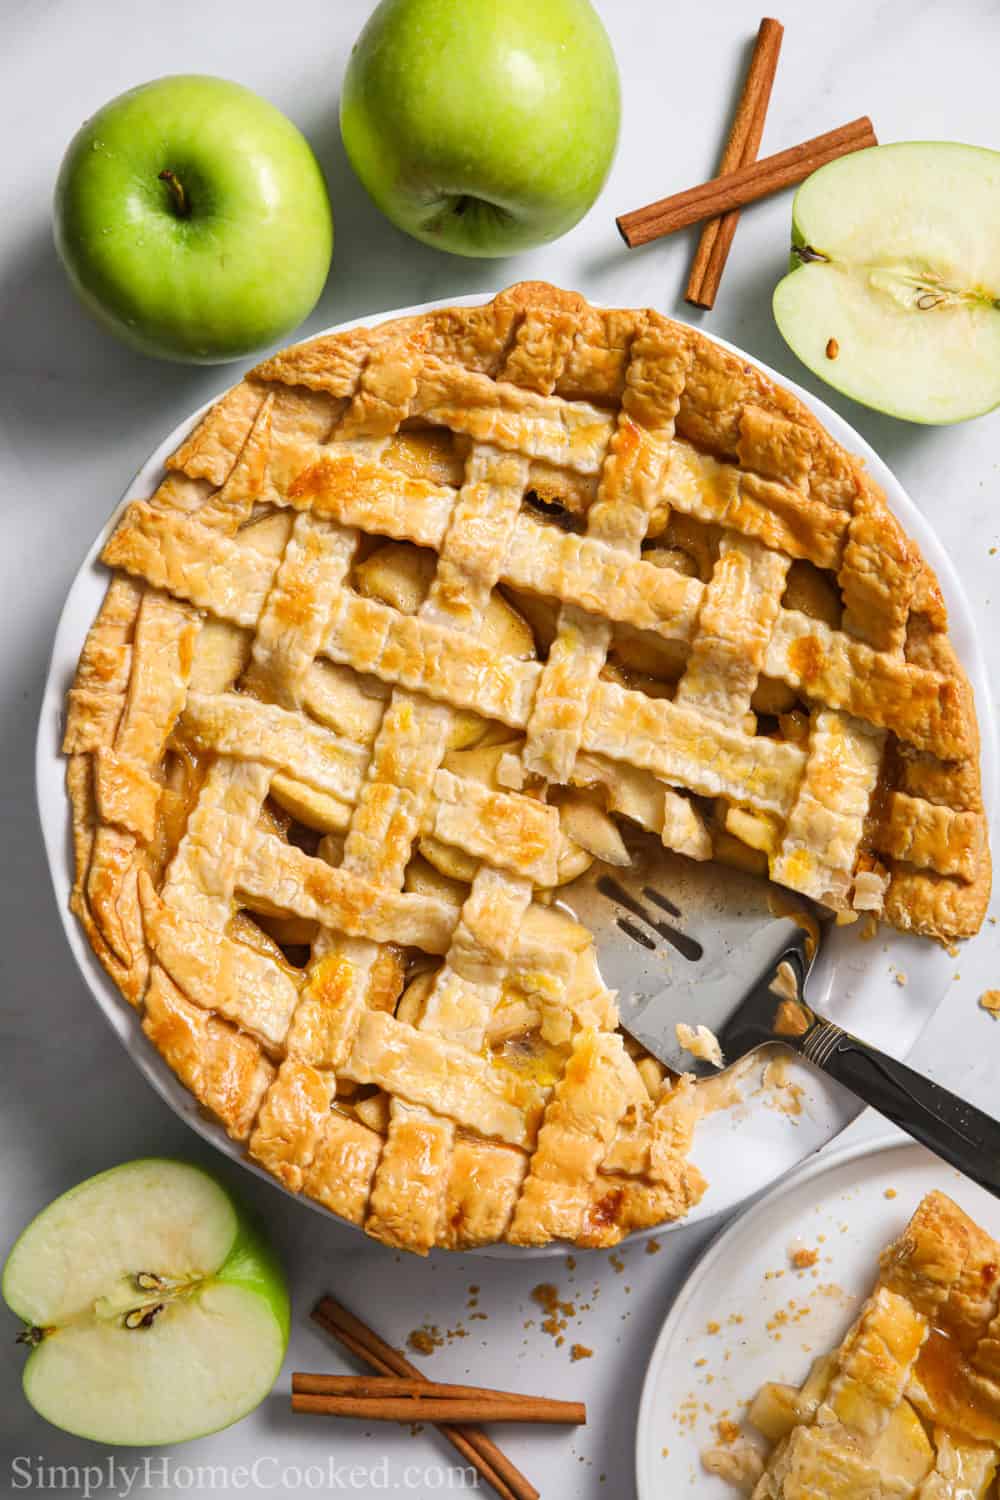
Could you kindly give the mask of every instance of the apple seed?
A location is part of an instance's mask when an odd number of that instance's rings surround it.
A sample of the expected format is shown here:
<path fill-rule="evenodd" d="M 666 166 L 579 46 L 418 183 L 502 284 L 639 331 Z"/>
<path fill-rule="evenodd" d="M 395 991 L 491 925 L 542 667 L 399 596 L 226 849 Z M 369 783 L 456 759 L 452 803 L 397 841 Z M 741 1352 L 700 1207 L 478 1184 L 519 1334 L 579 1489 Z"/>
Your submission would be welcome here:
<path fill-rule="evenodd" d="M 151 1327 L 157 1315 L 163 1310 L 165 1302 L 158 1302 L 134 1309 L 124 1315 L 123 1322 L 123 1328 L 130 1330 L 137 1330 Z"/>

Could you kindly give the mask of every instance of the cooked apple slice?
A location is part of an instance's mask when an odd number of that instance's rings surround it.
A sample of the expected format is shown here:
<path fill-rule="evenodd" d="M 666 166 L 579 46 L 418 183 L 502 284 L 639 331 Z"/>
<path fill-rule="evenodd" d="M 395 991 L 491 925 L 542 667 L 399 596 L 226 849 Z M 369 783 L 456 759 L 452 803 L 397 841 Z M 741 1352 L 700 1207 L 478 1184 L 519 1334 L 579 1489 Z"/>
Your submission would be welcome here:
<path fill-rule="evenodd" d="M 793 202 L 793 269 L 777 286 L 772 307 L 780 331 L 800 360 L 832 386 L 866 405 L 904 419 L 929 424 L 953 423 L 985 413 L 1000 401 L 1000 152 L 957 144 L 914 142 L 875 147 L 846 156 L 816 171 L 799 189 Z"/>
<path fill-rule="evenodd" d="M 872 1462 L 881 1478 L 886 1493 L 903 1497 L 913 1495 L 934 1465 L 935 1457 L 934 1450 L 917 1412 L 904 1398 L 892 1412 L 872 1451 Z"/>
<path fill-rule="evenodd" d="M 79 1184 L 44 1209 L 20 1235 L 4 1267 L 2 1289 L 7 1304 L 27 1324 L 21 1339 L 32 1348 L 22 1378 L 27 1401 L 48 1421 L 72 1433 L 111 1445 L 153 1445 L 183 1441 L 225 1427 L 255 1408 L 272 1387 L 282 1364 L 289 1333 L 289 1303 L 283 1275 L 272 1252 L 221 1184 L 197 1167 L 166 1159 L 141 1159 L 112 1169 Z"/>

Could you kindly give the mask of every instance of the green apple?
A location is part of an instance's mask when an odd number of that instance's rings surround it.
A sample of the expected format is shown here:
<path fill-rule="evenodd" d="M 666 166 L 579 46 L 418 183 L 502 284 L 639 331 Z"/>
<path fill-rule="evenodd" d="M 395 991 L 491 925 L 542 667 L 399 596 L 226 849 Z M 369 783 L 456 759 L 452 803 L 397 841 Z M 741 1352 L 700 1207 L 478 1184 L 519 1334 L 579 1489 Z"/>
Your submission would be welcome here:
<path fill-rule="evenodd" d="M 913 142 L 876 147 L 848 155 L 818 170 L 798 189 L 793 205 L 792 270 L 775 288 L 773 307 L 778 327 L 791 348 L 809 368 L 843 393 L 882 412 L 923 424 L 954 423 L 983 413 L 1000 404 L 1000 152 L 958 144 Z"/>
<path fill-rule="evenodd" d="M 469 256 L 502 256 L 534 247 L 567 232 L 591 206 L 605 181 L 615 150 L 620 114 L 618 71 L 608 37 L 588 0 L 381 0 L 352 50 L 342 92 L 340 118 L 344 146 L 357 174 L 377 205 L 400 228 L 434 247 Z"/>
<path fill-rule="evenodd" d="M 88 1179 L 49 1204 L 22 1232 L 4 1266 L 2 1289 L 7 1304 L 27 1324 L 20 1340 L 31 1348 L 22 1379 L 27 1400 L 46 1420 L 72 1433 L 111 1445 L 154 1445 L 181 1441 L 225 1427 L 254 1409 L 272 1388 L 282 1363 L 289 1335 L 289 1304 L 283 1276 L 275 1257 L 224 1187 L 201 1169 L 178 1161 L 150 1158 L 129 1162 Z"/>
<path fill-rule="evenodd" d="M 291 333 L 316 305 L 329 269 L 333 239 L 332 217 L 323 175 L 305 138 L 278 109 L 241 85 L 209 76 L 179 75 L 159 79 L 121 94 L 83 124 L 65 152 L 54 195 L 55 244 L 73 285 L 86 307 L 109 329 L 138 350 L 167 359 L 208 364 L 242 357 Z"/>

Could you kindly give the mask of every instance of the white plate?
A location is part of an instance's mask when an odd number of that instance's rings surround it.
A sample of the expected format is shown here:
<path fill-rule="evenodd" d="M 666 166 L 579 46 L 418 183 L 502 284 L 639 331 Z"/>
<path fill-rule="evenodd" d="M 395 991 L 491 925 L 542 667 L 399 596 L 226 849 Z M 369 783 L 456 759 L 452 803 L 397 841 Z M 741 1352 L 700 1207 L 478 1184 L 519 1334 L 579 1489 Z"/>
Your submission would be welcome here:
<path fill-rule="evenodd" d="M 148 1081 L 206 1140 L 271 1181 L 220 1128 L 203 1117 L 196 1102 L 144 1037 L 136 1013 L 126 1004 L 96 958 L 67 905 L 72 883 L 72 847 L 60 744 L 65 697 L 87 631 L 101 603 L 108 577 L 96 560 L 125 503 L 152 494 L 161 476 L 164 461 L 207 411 L 208 404 L 174 429 L 141 469 L 90 550 L 70 590 L 58 626 L 42 702 L 36 752 L 36 787 L 43 833 L 59 909 L 72 951 L 100 1008 Z M 898 1057 L 906 1057 L 946 991 L 954 964 L 940 948 L 922 940 L 888 932 L 869 942 L 860 942 L 857 927 L 835 929 L 825 944 L 809 987 L 812 1000 L 832 1017 Z M 803 1112 L 795 1118 L 774 1107 L 774 1097 L 749 1094 L 745 1104 L 712 1116 L 700 1126 L 693 1156 L 711 1185 L 687 1223 L 725 1212 L 769 1185 L 839 1133 L 861 1109 L 854 1097 L 803 1066 L 794 1075 L 803 1088 Z M 923 517 L 869 445 L 832 409 L 731 345 L 725 345 L 804 401 L 839 442 L 862 457 L 907 531 L 917 540 L 941 584 L 951 615 L 952 639 L 982 706 L 989 701 L 983 660 L 977 644 L 971 612 L 949 560 Z M 339 325 L 339 331 L 446 306 L 479 304 L 489 293 L 433 302 Z M 981 726 L 984 791 L 988 812 L 992 810 L 996 765 L 994 729 L 988 716 Z M 893 982 L 893 969 L 909 976 L 905 989 Z M 490 1253 L 524 1255 L 529 1252 L 499 1247 Z M 733 1151 L 735 1129 L 739 1130 L 739 1150 Z"/>
<path fill-rule="evenodd" d="M 769 1193 L 715 1239 L 684 1284 L 664 1324 L 650 1360 L 639 1410 L 636 1444 L 638 1500 L 737 1500 L 737 1490 L 701 1469 L 700 1453 L 716 1441 L 715 1424 L 725 1413 L 738 1423 L 745 1404 L 766 1381 L 802 1382 L 814 1357 L 839 1343 L 875 1281 L 879 1252 L 900 1233 L 922 1197 L 936 1188 L 946 1193 L 993 1235 L 1000 1236 L 1000 1201 L 919 1146 L 896 1134 L 824 1154 Z M 796 1271 L 790 1266 L 790 1248 L 817 1248 L 821 1258 L 812 1270 Z"/>

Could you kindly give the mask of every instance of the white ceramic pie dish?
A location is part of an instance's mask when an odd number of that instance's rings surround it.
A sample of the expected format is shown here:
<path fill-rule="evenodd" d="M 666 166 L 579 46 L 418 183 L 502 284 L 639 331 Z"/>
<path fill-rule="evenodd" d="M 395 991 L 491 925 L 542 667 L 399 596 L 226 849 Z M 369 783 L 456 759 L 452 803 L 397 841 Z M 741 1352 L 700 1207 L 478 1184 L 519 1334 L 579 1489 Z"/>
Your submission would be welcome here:
<path fill-rule="evenodd" d="M 169 434 L 140 470 L 86 556 L 70 590 L 58 626 L 42 701 L 36 748 L 36 789 L 42 829 L 58 906 L 70 946 L 94 998 L 144 1076 L 179 1115 L 213 1145 L 278 1187 L 201 1109 L 141 1032 L 139 1019 L 99 963 L 68 905 L 74 872 L 61 743 L 65 696 L 87 631 L 103 599 L 108 575 L 96 560 L 125 503 L 153 494 L 166 459 L 208 409 L 207 403 Z M 692 1156 L 709 1181 L 709 1190 L 685 1224 L 730 1211 L 781 1177 L 837 1135 L 862 1107 L 854 1098 L 804 1065 L 793 1064 L 793 1078 L 802 1088 L 802 1113 L 789 1115 L 774 1094 L 759 1090 L 755 1074 L 740 1106 L 712 1115 L 700 1125 Z M 944 996 L 954 971 L 954 961 L 931 942 L 881 929 L 875 941 L 860 941 L 859 926 L 836 929 L 827 940 L 811 981 L 810 994 L 819 1009 L 897 1057 L 906 1057 Z M 977 643 L 973 618 L 949 559 L 925 519 L 869 445 L 834 410 L 735 347 L 718 341 L 799 397 L 843 446 L 862 456 L 908 533 L 917 541 L 938 578 L 948 604 L 953 644 L 970 678 L 979 704 L 989 702 L 984 663 Z M 988 815 L 994 806 L 997 760 L 994 725 L 988 717 L 981 725 L 983 789 Z M 444 306 L 477 304 L 492 295 L 486 293 L 432 302 L 342 324 L 324 332 L 338 332 Z M 499 1245 L 481 1253 L 509 1256 L 561 1254 L 560 1246 L 532 1252 Z M 894 982 L 897 971 L 907 976 L 905 987 Z M 644 1232 L 661 1234 L 677 1225 Z"/>
<path fill-rule="evenodd" d="M 739 1500 L 739 1491 L 703 1470 L 699 1455 L 716 1442 L 715 1424 L 725 1412 L 739 1422 L 745 1404 L 766 1381 L 801 1383 L 814 1357 L 838 1345 L 876 1279 L 880 1251 L 900 1234 L 925 1193 L 942 1190 L 993 1235 L 1000 1234 L 1000 1204 L 991 1194 L 898 1133 L 824 1153 L 766 1195 L 713 1241 L 681 1288 L 662 1327 L 647 1368 L 636 1431 L 636 1475 L 639 1500 Z M 788 1252 L 794 1247 L 819 1250 L 817 1267 L 795 1272 Z"/>

